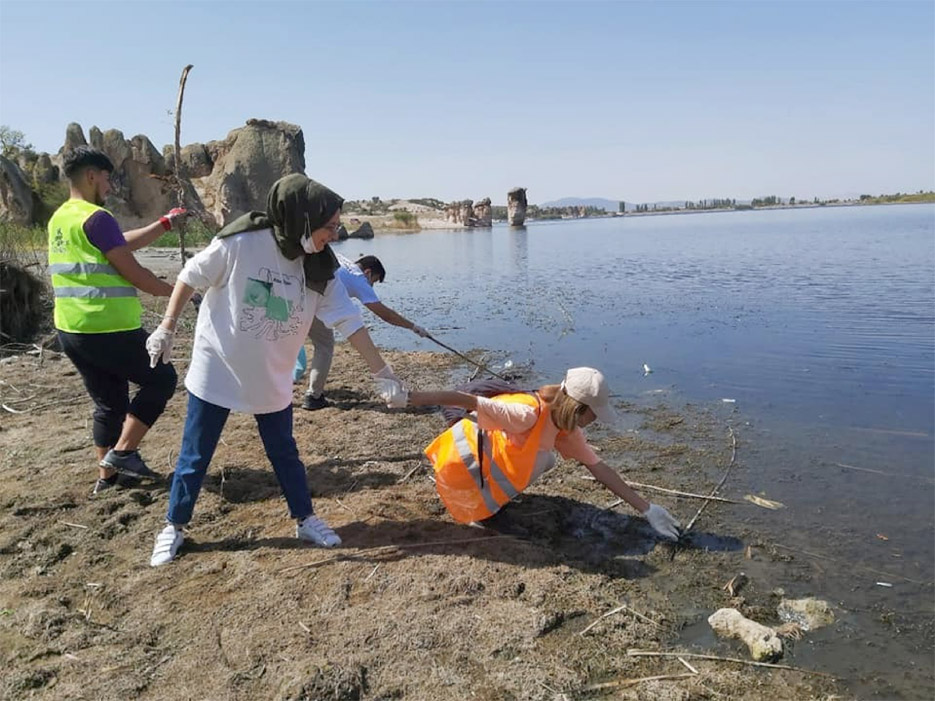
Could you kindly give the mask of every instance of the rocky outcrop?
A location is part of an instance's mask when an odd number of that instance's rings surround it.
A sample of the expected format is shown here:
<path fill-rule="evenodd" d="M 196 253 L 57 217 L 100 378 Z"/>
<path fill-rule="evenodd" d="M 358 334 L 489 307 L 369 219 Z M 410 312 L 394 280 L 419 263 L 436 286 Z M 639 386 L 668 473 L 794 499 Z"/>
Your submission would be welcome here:
<path fill-rule="evenodd" d="M 90 128 L 86 142 L 80 124 L 70 124 L 67 129 L 65 145 L 60 155 L 64 155 L 65 150 L 78 145 L 88 144 L 104 152 L 113 163 L 114 169 L 110 179 L 112 190 L 108 198 L 107 205 L 127 228 L 149 223 L 177 205 L 177 198 L 174 189 L 169 181 L 163 157 L 145 135 L 137 135 L 127 140 L 120 130 L 112 129 L 102 132 L 96 125 Z M 197 202 L 186 202 L 187 206 L 197 210 Z"/>
<path fill-rule="evenodd" d="M 347 238 L 356 239 L 370 239 L 374 238 L 374 231 L 372 225 L 368 222 L 364 221 L 358 229 L 348 234 Z"/>
<path fill-rule="evenodd" d="M 304 136 L 300 127 L 288 123 L 251 119 L 245 126 L 230 132 L 225 140 L 209 142 L 203 146 L 203 152 L 194 145 L 188 147 L 193 171 L 189 177 L 207 212 L 212 215 L 219 226 L 223 226 L 242 214 L 251 210 L 265 210 L 268 191 L 274 182 L 285 175 L 305 172 L 305 151 Z M 207 168 L 205 156 L 212 166 L 207 176 L 196 176 L 193 172 L 204 172 Z M 183 168 L 188 165 L 183 148 Z"/>
<path fill-rule="evenodd" d="M 472 225 L 476 227 L 492 227 L 492 211 L 490 198 L 485 198 L 474 204 L 472 214 Z"/>
<path fill-rule="evenodd" d="M 467 227 L 492 227 L 492 210 L 490 198 L 485 198 L 475 203 L 471 200 L 456 201 L 448 204 L 445 209 L 445 217 L 447 222 L 456 225 Z"/>
<path fill-rule="evenodd" d="M 336 232 L 337 239 L 340 241 L 346 240 L 349 238 L 349 234 L 344 224 L 341 224 L 338 228 Z"/>
<path fill-rule="evenodd" d="M 17 163 L 0 155 L 0 221 L 7 221 L 19 224 L 28 224 L 32 222 L 34 198 L 26 175 Z"/>
<path fill-rule="evenodd" d="M 526 188 L 515 187 L 508 192 L 508 223 L 512 226 L 523 226 L 525 219 L 527 206 L 526 192 Z"/>
<path fill-rule="evenodd" d="M 300 127 L 288 123 L 251 119 L 242 127 L 231 131 L 225 140 L 190 144 L 181 148 L 182 204 L 212 227 L 221 227 L 249 210 L 265 210 L 267 193 L 274 182 L 284 175 L 305 172 L 304 137 Z M 101 130 L 92 125 L 86 140 L 81 125 L 73 123 L 67 126 L 64 146 L 58 155 L 39 154 L 32 177 L 39 183 L 59 176 L 64 152 L 77 146 L 88 144 L 105 152 L 114 164 L 115 170 L 111 177 L 113 189 L 107 204 L 127 228 L 151 222 L 180 203 L 175 170 L 174 146 L 166 146 L 161 153 L 145 135 L 137 135 L 128 140 L 118 129 Z"/>
<path fill-rule="evenodd" d="M 473 200 L 453 201 L 447 205 L 445 211 L 447 223 L 463 226 L 469 226 L 473 213 Z"/>

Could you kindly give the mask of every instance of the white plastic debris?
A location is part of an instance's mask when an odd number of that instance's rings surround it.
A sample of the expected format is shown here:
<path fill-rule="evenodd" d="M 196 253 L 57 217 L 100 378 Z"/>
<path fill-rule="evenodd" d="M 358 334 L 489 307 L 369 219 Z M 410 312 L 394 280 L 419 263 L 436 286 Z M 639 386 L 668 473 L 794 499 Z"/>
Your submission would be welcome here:
<path fill-rule="evenodd" d="M 645 376 L 653 372 L 649 365 L 645 363 L 644 363 L 642 367 L 643 367 L 644 376 Z"/>
<path fill-rule="evenodd" d="M 503 366 L 506 370 L 513 367 L 513 361 L 511 360 L 506 360 L 508 361 L 504 362 Z"/>
<path fill-rule="evenodd" d="M 877 584 L 876 585 L 883 587 L 892 588 L 894 584 L 886 582 L 879 581 L 875 583 Z"/>
<path fill-rule="evenodd" d="M 722 398 L 721 402 L 725 403 L 729 403 L 731 404 L 736 403 L 736 399 L 730 398 Z"/>

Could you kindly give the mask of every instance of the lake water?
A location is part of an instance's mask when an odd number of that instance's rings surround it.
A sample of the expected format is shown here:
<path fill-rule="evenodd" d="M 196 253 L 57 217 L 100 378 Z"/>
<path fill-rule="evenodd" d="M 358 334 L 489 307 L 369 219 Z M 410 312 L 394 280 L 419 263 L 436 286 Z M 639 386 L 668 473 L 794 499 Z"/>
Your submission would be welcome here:
<path fill-rule="evenodd" d="M 530 364 L 541 379 L 558 379 L 567 366 L 590 365 L 603 369 L 621 400 L 645 401 L 647 397 L 712 407 L 742 422 L 743 470 L 732 486 L 787 503 L 784 511 L 745 510 L 747 524 L 783 544 L 829 558 L 804 593 L 794 580 L 773 583 L 791 594 L 825 597 L 848 613 L 834 631 L 809 634 L 808 666 L 842 675 L 860 696 L 918 698 L 932 692 L 935 552 L 935 205 L 905 205 L 738 212 L 529 223 L 524 229 L 433 231 L 342 242 L 334 247 L 346 257 L 375 253 L 388 268 L 386 283 L 377 287 L 383 300 L 456 349 L 491 348 L 490 363 Z M 435 345 L 382 323 L 370 323 L 377 345 L 437 350 Z"/>

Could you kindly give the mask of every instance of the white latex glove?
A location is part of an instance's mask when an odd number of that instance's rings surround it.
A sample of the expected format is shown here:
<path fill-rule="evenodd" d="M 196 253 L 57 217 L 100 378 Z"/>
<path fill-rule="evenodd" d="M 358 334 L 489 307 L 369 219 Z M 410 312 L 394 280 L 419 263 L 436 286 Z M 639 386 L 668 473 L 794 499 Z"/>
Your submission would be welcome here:
<path fill-rule="evenodd" d="M 426 339 L 429 335 L 428 331 L 419 325 L 413 324 L 412 328 L 411 330 L 419 336 Z"/>
<path fill-rule="evenodd" d="M 399 378 L 395 374 L 391 366 L 387 364 L 380 370 L 373 374 L 373 379 L 378 380 L 384 379 L 387 380 L 392 380 L 398 383 L 402 384 Z"/>
<path fill-rule="evenodd" d="M 679 531 L 681 525 L 678 520 L 669 513 L 665 508 L 655 504 L 650 504 L 649 508 L 643 515 L 649 522 L 656 532 L 668 539 L 673 540 L 677 540 L 680 534 Z"/>
<path fill-rule="evenodd" d="M 408 402 L 408 391 L 401 381 L 395 374 L 389 365 L 385 365 L 382 369 L 373 375 L 376 386 L 377 393 L 389 408 L 401 408 L 406 406 Z"/>
<path fill-rule="evenodd" d="M 154 332 L 147 338 L 145 346 L 150 358 L 150 367 L 155 369 L 160 359 L 167 364 L 170 362 L 171 351 L 174 343 L 174 332 L 167 329 L 159 325 Z"/>
<path fill-rule="evenodd" d="M 382 400 L 387 404 L 388 408 L 403 408 L 408 405 L 409 393 L 407 389 L 400 383 L 394 380 L 378 379 L 376 381 L 378 393 Z"/>

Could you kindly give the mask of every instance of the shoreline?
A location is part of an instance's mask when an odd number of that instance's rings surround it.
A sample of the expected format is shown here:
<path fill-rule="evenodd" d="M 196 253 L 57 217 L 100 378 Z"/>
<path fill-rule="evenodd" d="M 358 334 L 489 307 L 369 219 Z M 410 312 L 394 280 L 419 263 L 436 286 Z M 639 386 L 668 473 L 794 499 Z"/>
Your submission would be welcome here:
<path fill-rule="evenodd" d="M 819 204 L 812 203 L 789 205 L 787 204 L 748 208 L 683 209 L 660 211 L 614 213 L 609 212 L 605 215 L 581 217 L 549 218 L 527 219 L 523 226 L 534 223 L 568 221 L 583 221 L 595 219 L 626 219 L 636 217 L 725 213 L 744 213 L 766 211 L 820 209 L 824 208 L 889 206 L 906 205 L 935 205 L 935 201 L 907 202 L 886 202 L 864 203 L 857 201 L 840 202 Z M 356 213 L 344 213 L 344 217 L 357 219 L 360 223 L 369 222 L 376 233 L 414 233 L 424 230 L 444 230 L 459 231 L 476 229 L 480 230 L 494 228 L 506 224 L 505 220 L 494 221 L 492 227 L 468 227 L 452 223 L 441 217 L 423 217 L 416 213 L 419 228 L 402 228 L 385 224 L 392 220 L 392 215 L 363 215 Z"/>
<path fill-rule="evenodd" d="M 234 669 L 264 669 L 265 673 L 242 676 L 224 690 L 231 699 L 267 698 L 302 688 L 318 699 L 348 688 L 361 697 L 461 699 L 466 684 L 485 698 L 535 698 L 544 684 L 573 697 L 594 695 L 596 685 L 685 671 L 673 659 L 628 657 L 628 649 L 701 652 L 746 659 L 746 649 L 731 642 L 698 644 L 682 635 L 721 606 L 732 606 L 767 624 L 779 625 L 769 581 L 771 570 L 810 567 L 766 546 L 734 512 L 752 507 L 712 503 L 701 520 L 703 541 L 680 551 L 656 540 L 644 519 L 622 506 L 580 466 L 565 460 L 505 509 L 487 529 L 455 525 L 437 498 L 421 449 L 444 427 L 436 412 L 426 409 L 388 410 L 373 399 L 369 373 L 347 343 L 338 343 L 327 392 L 336 406 L 316 412 L 295 411 L 295 435 L 319 512 L 341 535 L 345 545 L 329 553 L 297 544 L 251 416 L 231 414 L 178 561 L 164 568 L 148 568 L 147 558 L 167 502 L 166 484 L 126 486 L 89 500 L 95 469 L 84 421 L 92 408 L 75 371 L 61 354 L 18 355 L 4 364 L 4 378 L 21 390 L 40 384 L 54 387 L 4 419 L 0 528 L 0 593 L 7 613 L 0 622 L 8 646 L 6 682 L 44 699 L 79 694 L 116 698 L 136 687 L 145 699 L 154 661 L 170 678 L 187 679 L 187 695 L 210 696 Z M 702 493 L 718 480 L 732 449 L 723 436 L 723 417 L 647 401 L 646 406 L 618 402 L 630 429 L 591 431 L 591 441 L 609 463 L 624 467 L 627 480 Z M 773 698 L 820 697 L 840 690 L 829 678 L 699 660 L 699 675 L 639 683 L 644 694 L 689 697 L 706 691 L 738 698 L 754 687 Z M 442 353 L 386 351 L 385 356 L 413 387 L 451 387 L 474 369 Z M 164 475 L 170 472 L 185 418 L 185 394 L 182 388 L 141 448 L 149 463 Z M 181 321 L 174 361 L 181 376 L 186 368 L 194 317 L 189 311 Z M 641 490 L 687 521 L 700 501 Z M 733 600 L 721 586 L 739 568 L 747 571 L 753 584 Z M 156 317 L 160 301 L 146 295 L 146 324 Z M 638 614 L 608 616 L 624 600 Z M 437 670 L 460 680 L 452 686 L 438 684 Z M 788 663 L 808 670 L 808 658 L 799 656 Z M 292 399 L 297 406 L 306 387 L 298 383 Z M 96 665 L 73 664 L 64 652 Z M 120 676 L 97 673 L 117 664 Z M 512 662 L 518 654 L 525 660 L 521 674 Z M 736 498 L 737 482 L 722 495 Z M 216 634 L 203 635 L 206 620 Z"/>

